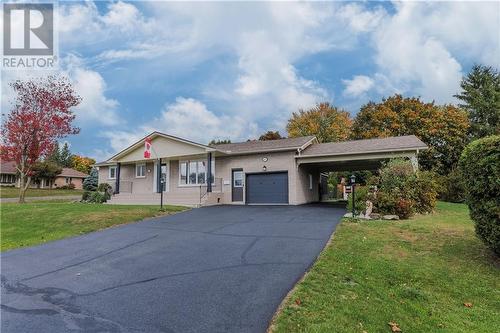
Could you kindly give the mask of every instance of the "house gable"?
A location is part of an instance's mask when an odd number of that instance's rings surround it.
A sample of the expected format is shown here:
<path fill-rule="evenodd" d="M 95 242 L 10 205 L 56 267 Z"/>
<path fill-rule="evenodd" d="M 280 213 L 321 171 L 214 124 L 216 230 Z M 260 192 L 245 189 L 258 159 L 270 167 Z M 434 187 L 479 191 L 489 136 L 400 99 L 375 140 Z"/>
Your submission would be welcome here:
<path fill-rule="evenodd" d="M 152 138 L 152 153 L 150 159 L 144 159 L 144 139 L 141 140 L 113 157 L 108 161 L 121 162 L 121 163 L 148 160 L 153 160 L 159 157 L 165 158 L 192 155 L 203 154 L 213 150 L 209 147 L 194 143 L 178 138 L 160 134 L 155 134 L 148 136 Z"/>

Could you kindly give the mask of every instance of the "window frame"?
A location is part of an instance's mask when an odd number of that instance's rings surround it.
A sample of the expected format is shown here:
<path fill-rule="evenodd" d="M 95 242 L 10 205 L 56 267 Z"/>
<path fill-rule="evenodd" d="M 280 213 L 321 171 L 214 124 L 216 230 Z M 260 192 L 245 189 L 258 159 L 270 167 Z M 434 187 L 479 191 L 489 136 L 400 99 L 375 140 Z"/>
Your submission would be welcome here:
<path fill-rule="evenodd" d="M 108 169 L 108 179 L 112 180 L 116 179 L 116 174 L 117 166 L 109 166 Z M 112 168 L 114 171 L 114 175 L 115 176 L 111 177 L 111 172 Z"/>
<path fill-rule="evenodd" d="M 232 184 L 234 188 L 243 188 L 244 186 L 244 174 L 243 170 L 236 170 L 234 171 L 233 172 L 233 184 Z M 236 185 L 236 181 L 239 180 L 241 180 L 241 185 Z M 238 174 L 241 174 L 241 179 L 239 179 L 235 176 Z"/>
<path fill-rule="evenodd" d="M 188 160 L 179 160 L 178 168 L 179 166 L 178 187 L 190 187 L 207 185 L 208 169 L 208 161 L 205 159 L 190 159 Z M 190 167 L 192 163 L 195 163 L 196 167 L 195 175 L 196 183 L 190 182 Z M 204 182 L 202 183 L 199 182 L 199 163 L 205 163 L 204 174 Z M 212 185 L 216 184 L 215 183 L 215 162 L 212 158 Z M 182 182 L 182 165 L 185 164 L 186 176 L 185 183 Z"/>
<path fill-rule="evenodd" d="M 136 163 L 135 166 L 135 178 L 146 178 L 146 163 Z M 138 175 L 138 170 L 142 170 L 140 169 L 142 166 L 143 174 L 144 175 Z"/>

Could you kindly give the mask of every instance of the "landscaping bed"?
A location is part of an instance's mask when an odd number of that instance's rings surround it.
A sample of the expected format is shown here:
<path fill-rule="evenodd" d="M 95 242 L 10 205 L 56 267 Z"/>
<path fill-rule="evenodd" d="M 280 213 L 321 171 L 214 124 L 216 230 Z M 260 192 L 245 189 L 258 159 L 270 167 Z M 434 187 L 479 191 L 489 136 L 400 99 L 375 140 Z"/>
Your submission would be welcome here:
<path fill-rule="evenodd" d="M 364 221 L 356 223 L 345 220 L 338 226 L 332 241 L 309 272 L 290 295 L 271 327 L 272 332 L 388 332 L 400 330 L 404 332 L 490 332 L 500 325 L 500 262 L 474 234 L 474 226 L 468 215 L 467 205 L 438 202 L 436 213 L 429 215 L 418 215 L 412 219 L 403 221 Z"/>
<path fill-rule="evenodd" d="M 113 226 L 132 222 L 151 217 L 183 211 L 186 207 L 174 206 L 164 206 L 164 211 L 160 211 L 158 206 L 147 206 L 107 205 L 61 202 L 38 202 L 22 204 L 2 204 L 0 228 L 1 238 L 1 251 L 27 246 L 35 245 L 50 241 L 83 234 Z"/>

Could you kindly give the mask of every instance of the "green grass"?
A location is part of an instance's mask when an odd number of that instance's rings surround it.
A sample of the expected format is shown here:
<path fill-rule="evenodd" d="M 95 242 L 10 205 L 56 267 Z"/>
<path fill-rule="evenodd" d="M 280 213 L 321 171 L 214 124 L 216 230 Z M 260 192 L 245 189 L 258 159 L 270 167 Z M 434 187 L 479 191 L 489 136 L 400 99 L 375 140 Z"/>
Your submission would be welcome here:
<path fill-rule="evenodd" d="M 128 223 L 150 217 L 182 211 L 187 208 L 176 206 L 166 206 L 164 211 L 160 211 L 157 206 L 131 206 L 75 203 L 61 201 L 57 202 L 41 202 L 21 204 L 11 203 L 1 205 L 0 233 L 1 237 L 1 251 L 22 247 L 35 245 L 50 241 L 87 233 L 120 224 Z"/>
<path fill-rule="evenodd" d="M 332 241 L 303 280 L 290 295 L 271 328 L 276 332 L 391 332 L 388 322 L 396 322 L 403 332 L 492 332 L 500 328 L 500 261 L 476 238 L 466 205 L 439 202 L 435 214 L 424 216 L 419 216 L 407 221 L 375 221 L 354 223 L 344 220 L 338 227 Z M 463 303 L 472 303 L 472 307 L 466 307 Z"/>
<path fill-rule="evenodd" d="M 32 197 L 55 196 L 62 196 L 81 195 L 83 192 L 83 190 L 79 190 L 73 189 L 74 190 L 50 189 L 52 190 L 46 189 L 33 189 L 29 188 L 26 193 L 26 197 Z M 0 189 L 0 198 L 15 198 L 19 197 L 19 188 L 2 186 Z"/>

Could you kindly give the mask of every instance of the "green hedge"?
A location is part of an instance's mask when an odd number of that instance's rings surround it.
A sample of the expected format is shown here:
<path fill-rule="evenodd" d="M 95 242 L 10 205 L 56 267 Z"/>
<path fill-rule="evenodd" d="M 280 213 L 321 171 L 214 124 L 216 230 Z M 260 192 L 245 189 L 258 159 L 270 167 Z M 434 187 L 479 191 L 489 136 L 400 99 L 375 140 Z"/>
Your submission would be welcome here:
<path fill-rule="evenodd" d="M 466 190 L 466 201 L 470 210 L 470 216 L 474 221 L 477 235 L 496 253 L 500 256 L 500 136 L 496 135 L 483 138 L 472 142 L 465 148 L 461 156 L 459 163 L 464 179 Z"/>

